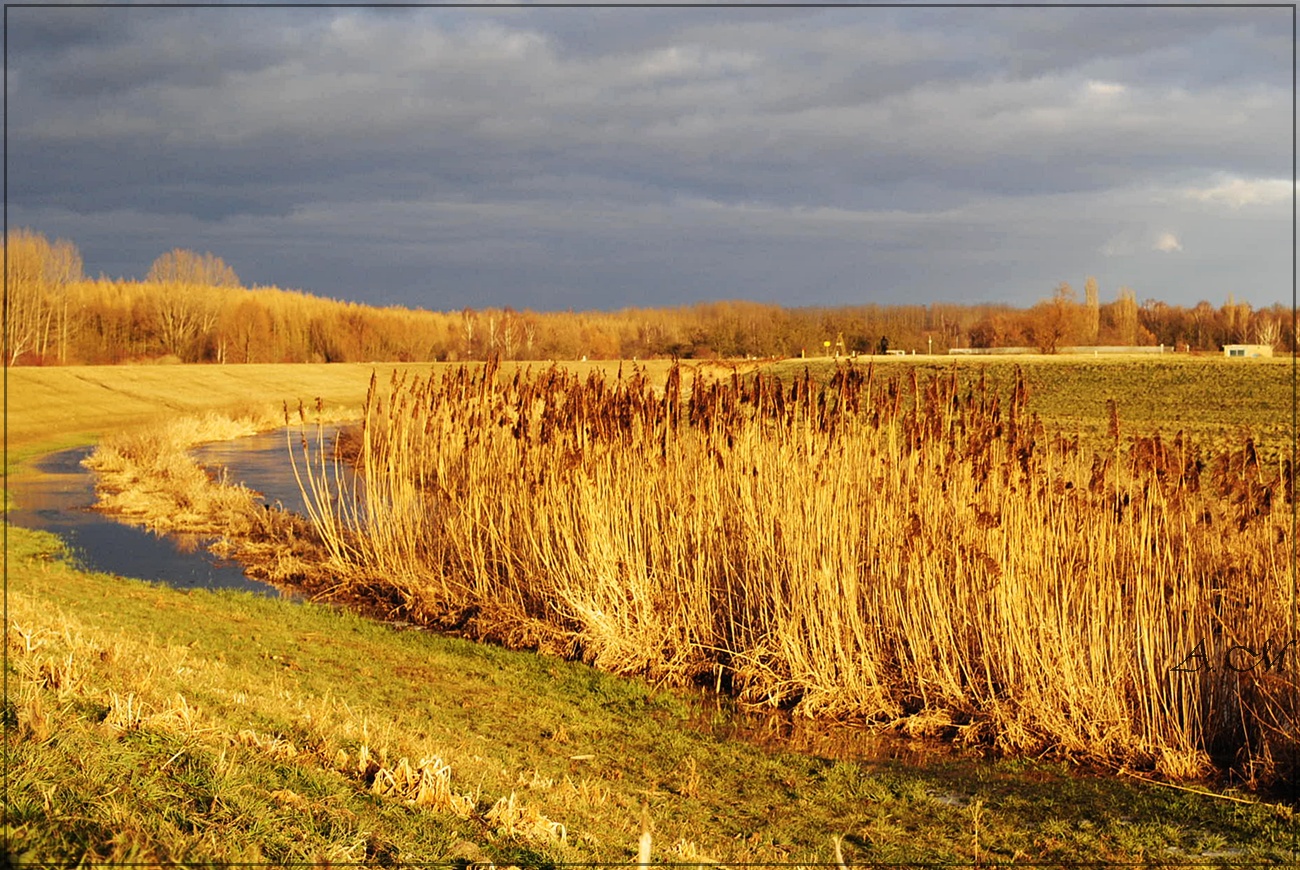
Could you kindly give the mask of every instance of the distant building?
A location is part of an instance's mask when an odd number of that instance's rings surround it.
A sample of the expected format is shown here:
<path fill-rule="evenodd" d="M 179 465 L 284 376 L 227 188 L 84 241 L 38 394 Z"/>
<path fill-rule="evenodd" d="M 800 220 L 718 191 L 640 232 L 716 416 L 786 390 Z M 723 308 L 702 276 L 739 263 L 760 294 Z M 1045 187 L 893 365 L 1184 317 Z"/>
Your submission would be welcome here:
<path fill-rule="evenodd" d="M 1225 357 L 1232 358 L 1270 358 L 1274 355 L 1272 346 L 1264 344 L 1230 344 L 1223 347 Z"/>

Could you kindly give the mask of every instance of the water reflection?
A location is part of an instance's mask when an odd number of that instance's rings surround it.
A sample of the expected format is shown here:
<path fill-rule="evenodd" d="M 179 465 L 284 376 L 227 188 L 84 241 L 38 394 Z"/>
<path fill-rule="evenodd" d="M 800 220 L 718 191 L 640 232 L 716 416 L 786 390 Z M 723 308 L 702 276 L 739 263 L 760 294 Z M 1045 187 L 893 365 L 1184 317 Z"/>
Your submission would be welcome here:
<path fill-rule="evenodd" d="M 247 578 L 238 563 L 217 558 L 206 551 L 207 540 L 197 536 L 169 536 L 119 522 L 92 510 L 95 499 L 93 474 L 80 465 L 93 448 L 83 447 L 53 453 L 33 465 L 35 473 L 16 476 L 7 480 L 16 507 L 7 514 L 7 521 L 13 525 L 53 532 L 66 542 L 78 563 L 89 570 L 161 582 L 180 589 L 238 589 L 273 596 L 282 594 L 274 586 Z"/>
<path fill-rule="evenodd" d="M 295 427 L 287 431 L 283 429 L 229 441 L 203 445 L 190 452 L 199 463 L 219 475 L 224 470 L 231 483 L 242 483 L 261 494 L 265 503 L 272 506 L 279 504 L 286 510 L 306 516 L 307 509 L 290 461 L 290 448 L 301 473 L 305 470 L 301 447 L 302 433 Z M 322 441 L 326 455 L 330 455 L 339 426 L 324 426 L 319 433 L 313 428 L 307 432 L 309 450 L 314 457 L 321 451 L 318 436 Z M 338 491 L 332 479 L 331 488 Z"/>

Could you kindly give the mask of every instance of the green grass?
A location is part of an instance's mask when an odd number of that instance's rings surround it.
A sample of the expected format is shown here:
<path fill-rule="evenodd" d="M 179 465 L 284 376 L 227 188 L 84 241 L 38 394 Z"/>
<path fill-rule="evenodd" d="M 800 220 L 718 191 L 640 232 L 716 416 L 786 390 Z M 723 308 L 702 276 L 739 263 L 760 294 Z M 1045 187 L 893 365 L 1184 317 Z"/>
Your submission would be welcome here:
<path fill-rule="evenodd" d="M 372 863 L 477 859 L 538 865 L 570 861 L 631 861 L 639 831 L 639 804 L 647 800 L 655 829 L 655 860 L 702 856 L 723 860 L 826 862 L 832 857 L 831 835 L 845 834 L 849 860 L 970 862 L 976 858 L 975 819 L 979 818 L 978 854 L 982 860 L 1174 860 L 1218 851 L 1224 862 L 1288 860 L 1300 830 L 1290 812 L 1261 804 L 1242 804 L 1026 760 L 988 762 L 944 751 L 917 759 L 853 758 L 866 739 L 851 729 L 809 733 L 818 751 L 795 753 L 764 737 L 774 725 L 740 715 L 719 700 L 706 703 L 593 671 L 583 665 L 375 623 L 338 610 L 226 592 L 186 592 L 73 569 L 52 536 L 11 528 L 9 670 L 10 856 L 57 863 L 97 860 L 196 861 L 360 860 Z M 388 766 L 437 754 L 452 767 L 452 791 L 472 794 L 476 812 L 467 817 L 372 794 L 354 762 L 362 745 Z M 567 828 L 566 843 L 506 832 L 483 817 L 494 802 L 515 793 L 519 802 Z M 143 715 L 123 723 L 126 696 Z"/>

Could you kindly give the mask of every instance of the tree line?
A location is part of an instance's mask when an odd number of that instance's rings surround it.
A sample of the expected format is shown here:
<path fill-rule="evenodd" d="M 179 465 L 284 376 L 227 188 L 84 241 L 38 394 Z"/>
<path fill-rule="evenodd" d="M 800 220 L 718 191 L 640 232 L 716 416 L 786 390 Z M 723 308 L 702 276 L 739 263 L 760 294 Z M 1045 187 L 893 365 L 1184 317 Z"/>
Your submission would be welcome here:
<path fill-rule="evenodd" d="M 1284 352 L 1296 349 L 1292 313 L 1280 305 L 1257 310 L 1231 296 L 1218 308 L 1203 300 L 1191 309 L 1150 299 L 1139 304 L 1134 291 L 1122 287 L 1113 301 L 1101 304 L 1095 279 L 1086 279 L 1082 301 L 1066 282 L 1029 310 L 994 304 L 873 305 L 792 308 L 744 301 L 711 302 L 673 308 L 630 308 L 619 311 L 539 312 L 502 307 L 438 311 L 361 305 L 273 287 L 245 287 L 221 257 L 176 248 L 159 256 L 143 280 L 87 279 L 75 244 L 20 228 L 6 236 L 5 361 L 7 365 L 100 364 L 162 360 L 222 363 L 416 361 L 484 359 L 491 355 L 519 360 L 746 357 L 881 353 L 891 350 L 946 353 L 950 348 L 1028 346 L 1050 353 L 1071 345 L 1163 345 L 1178 350 L 1216 351 L 1225 343 L 1264 343 Z"/>

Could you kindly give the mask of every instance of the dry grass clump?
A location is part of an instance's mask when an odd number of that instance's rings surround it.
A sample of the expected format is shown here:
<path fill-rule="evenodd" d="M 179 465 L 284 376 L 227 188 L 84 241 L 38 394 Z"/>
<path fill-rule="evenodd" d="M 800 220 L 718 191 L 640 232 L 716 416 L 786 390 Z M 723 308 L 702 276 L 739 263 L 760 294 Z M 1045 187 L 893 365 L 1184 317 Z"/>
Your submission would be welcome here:
<path fill-rule="evenodd" d="M 1292 468 L 1260 461 L 1251 440 L 1209 457 L 1187 438 L 1126 437 L 1114 415 L 1108 448 L 1090 453 L 1027 413 L 1027 389 L 1019 373 L 1007 401 L 983 381 L 963 394 L 952 375 L 877 378 L 871 367 L 842 366 L 825 385 L 806 375 L 788 384 L 765 374 L 685 384 L 676 368 L 660 392 L 638 371 L 609 380 L 594 370 L 585 380 L 558 368 L 503 377 L 492 364 L 418 379 L 396 374 L 385 392 L 372 380 L 363 423 L 355 435 L 356 477 L 340 489 L 330 471 L 338 456 L 310 448 L 302 481 L 334 572 L 345 586 L 383 595 L 413 619 L 453 627 L 506 625 L 506 641 L 565 650 L 613 671 L 730 686 L 747 702 L 904 725 L 1026 752 L 1053 748 L 1067 755 L 1194 777 L 1220 761 L 1263 775 L 1296 754 L 1296 651 L 1289 632 Z"/>
<path fill-rule="evenodd" d="M 179 417 L 162 423 L 109 436 L 101 441 L 85 464 L 97 473 L 97 492 L 100 509 L 129 518 L 159 531 L 204 532 L 216 525 L 226 527 L 253 513 L 253 493 L 244 487 L 216 481 L 186 454 L 188 449 L 204 442 L 227 440 L 254 434 L 267 428 L 267 421 L 252 412 L 232 416 L 209 413 L 200 417 Z"/>

